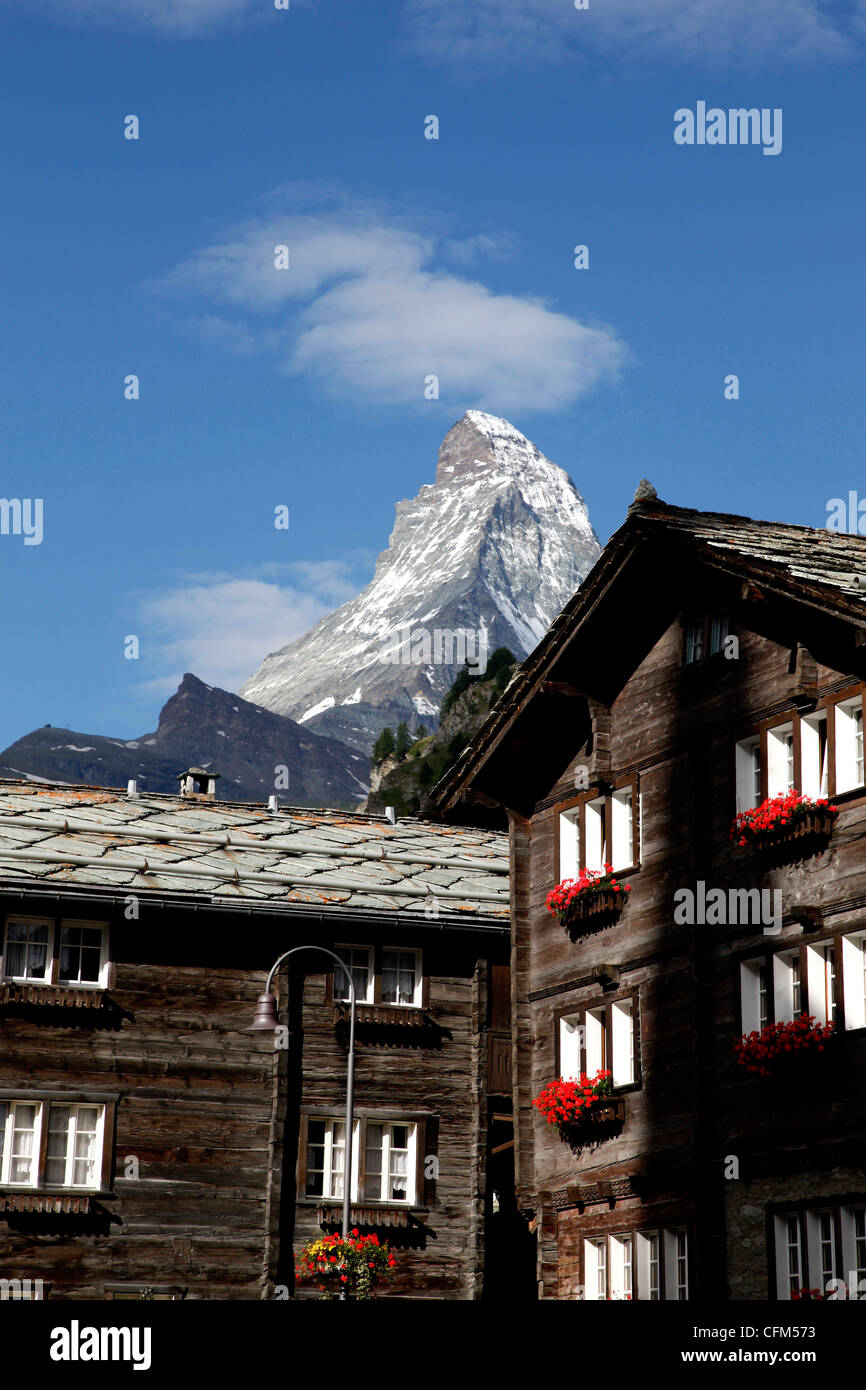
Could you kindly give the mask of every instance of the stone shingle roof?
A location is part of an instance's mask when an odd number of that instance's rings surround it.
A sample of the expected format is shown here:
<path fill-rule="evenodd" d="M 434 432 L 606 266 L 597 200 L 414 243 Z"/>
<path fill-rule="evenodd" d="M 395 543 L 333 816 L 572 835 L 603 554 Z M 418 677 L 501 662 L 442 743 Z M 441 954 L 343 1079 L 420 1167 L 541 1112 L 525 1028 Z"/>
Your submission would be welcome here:
<path fill-rule="evenodd" d="M 634 502 L 625 521 L 608 542 L 583 584 L 555 619 L 535 649 L 517 670 L 502 696 L 460 756 L 430 793 L 439 810 L 454 805 L 515 715 L 527 706 L 565 643 L 600 602 L 607 588 L 613 583 L 627 553 L 647 540 L 700 557 L 707 564 L 737 574 L 769 593 L 794 600 L 849 623 L 866 637 L 866 536 L 677 507 L 654 497 Z"/>
<path fill-rule="evenodd" d="M 170 795 L 146 794 L 131 799 L 122 791 L 0 780 L 0 885 L 95 887 L 119 892 L 181 895 L 206 901 L 308 905 L 419 914 L 438 917 L 489 918 L 507 922 L 509 907 L 508 845 L 504 834 L 406 818 L 395 825 L 374 816 L 329 810 L 280 808 L 276 814 L 257 804 L 198 801 Z"/>

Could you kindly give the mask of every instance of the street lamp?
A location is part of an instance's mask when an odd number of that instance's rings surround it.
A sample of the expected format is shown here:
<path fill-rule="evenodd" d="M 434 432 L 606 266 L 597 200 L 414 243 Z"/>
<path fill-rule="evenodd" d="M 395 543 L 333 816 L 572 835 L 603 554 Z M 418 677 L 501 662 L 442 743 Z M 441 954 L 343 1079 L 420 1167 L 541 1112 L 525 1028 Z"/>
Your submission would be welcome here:
<path fill-rule="evenodd" d="M 356 992 L 352 974 L 344 960 L 330 949 L 318 945 L 296 946 L 282 954 L 273 965 L 267 980 L 265 992 L 258 997 L 253 1023 L 244 1031 L 274 1031 L 279 1026 L 276 1005 L 276 998 L 272 989 L 276 973 L 281 964 L 297 951 L 312 950 L 324 952 L 340 965 L 349 985 L 351 1003 L 346 1096 L 346 1131 L 342 1228 L 342 1235 L 344 1240 L 348 1237 L 350 1218 L 350 1192 L 352 1172 L 353 1141 L 354 1061 L 354 1043 Z M 341 1288 L 341 1300 L 346 1297 L 346 1288 Z"/>

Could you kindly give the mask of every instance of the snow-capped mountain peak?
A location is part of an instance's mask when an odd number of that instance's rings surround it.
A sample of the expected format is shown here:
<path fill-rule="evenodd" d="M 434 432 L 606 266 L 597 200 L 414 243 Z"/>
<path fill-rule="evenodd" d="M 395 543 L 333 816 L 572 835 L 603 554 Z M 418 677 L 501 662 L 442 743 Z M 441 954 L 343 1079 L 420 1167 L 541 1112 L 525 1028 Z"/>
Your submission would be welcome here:
<path fill-rule="evenodd" d="M 507 420 L 471 409 L 449 430 L 439 450 L 435 484 L 424 484 L 415 498 L 397 503 L 395 526 L 366 589 L 295 642 L 268 657 L 240 693 L 248 700 L 340 737 L 350 731 L 357 746 L 370 743 L 383 725 L 404 718 L 411 727 L 435 722 L 435 711 L 467 655 L 481 664 L 497 646 L 508 646 L 519 658 L 531 651 L 601 552 L 582 498 L 568 476 Z"/>

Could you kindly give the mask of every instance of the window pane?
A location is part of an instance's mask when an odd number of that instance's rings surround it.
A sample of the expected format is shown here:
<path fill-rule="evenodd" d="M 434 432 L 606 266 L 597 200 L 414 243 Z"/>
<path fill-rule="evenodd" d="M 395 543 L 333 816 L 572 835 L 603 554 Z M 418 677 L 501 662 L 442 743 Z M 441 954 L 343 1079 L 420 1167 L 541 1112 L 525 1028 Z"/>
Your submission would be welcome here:
<path fill-rule="evenodd" d="M 416 960 L 414 952 L 394 950 L 384 950 L 382 956 L 382 999 L 384 1003 L 410 1004 L 414 1002 L 416 978 Z"/>
<path fill-rule="evenodd" d="M 324 1196 L 323 1186 L 325 1159 L 325 1121 L 316 1119 L 309 1119 L 308 1125 L 307 1171 L 306 1178 L 306 1193 L 311 1196 Z"/>
<path fill-rule="evenodd" d="M 75 1138 L 72 1183 L 76 1186 L 96 1187 L 97 1182 L 97 1141 L 98 1111 L 96 1107 L 77 1107 L 75 1121 Z"/>
<path fill-rule="evenodd" d="M 48 938 L 49 928 L 47 923 L 10 923 L 7 932 L 7 949 L 6 974 L 21 979 L 45 980 L 48 957 Z"/>
<path fill-rule="evenodd" d="M 36 1106 L 32 1105 L 16 1104 L 13 1108 L 13 1127 L 10 1157 L 10 1181 L 16 1183 L 31 1183 L 35 1182 L 34 1169 L 34 1137 L 36 1113 Z"/>
<path fill-rule="evenodd" d="M 49 1128 L 47 1148 L 46 1183 L 61 1185 L 65 1183 L 70 1121 L 70 1108 L 66 1106 L 52 1105 L 49 1112 Z"/>
<path fill-rule="evenodd" d="M 383 1195 L 382 1190 L 383 1136 L 383 1126 L 379 1124 L 372 1124 L 368 1123 L 366 1127 L 366 1196 L 372 1200 L 381 1200 Z"/>
<path fill-rule="evenodd" d="M 342 957 L 350 968 L 356 991 L 356 1001 L 361 1002 L 369 1000 L 370 970 L 370 952 L 368 948 L 337 947 L 337 951 Z M 335 965 L 334 978 L 335 999 L 348 1003 L 350 999 L 350 989 L 345 973 L 339 965 Z"/>

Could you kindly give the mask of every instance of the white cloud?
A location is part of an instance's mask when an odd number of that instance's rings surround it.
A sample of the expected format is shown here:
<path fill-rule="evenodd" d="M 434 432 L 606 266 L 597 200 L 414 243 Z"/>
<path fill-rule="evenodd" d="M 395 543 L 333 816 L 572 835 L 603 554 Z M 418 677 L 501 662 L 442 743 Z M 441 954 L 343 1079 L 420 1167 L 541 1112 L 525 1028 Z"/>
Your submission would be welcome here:
<path fill-rule="evenodd" d="M 424 384 L 429 375 L 438 377 L 440 398 L 452 407 L 475 405 L 501 413 L 564 408 L 604 380 L 615 376 L 626 358 L 626 349 L 611 327 L 583 323 L 531 296 L 495 292 L 478 281 L 442 267 L 442 258 L 502 255 L 513 249 L 505 239 L 481 235 L 461 241 L 426 232 L 371 205 L 331 199 L 332 207 L 311 212 L 293 210 L 244 224 L 221 242 L 201 249 L 159 282 L 162 290 L 202 295 L 235 311 L 235 317 L 204 316 L 212 337 L 248 346 L 268 335 L 268 349 L 284 372 L 311 375 L 332 392 L 374 402 L 425 405 Z M 289 246 L 290 269 L 275 269 L 275 247 Z"/>
<path fill-rule="evenodd" d="M 707 62 L 715 68 L 744 67 L 801 60 L 835 58 L 860 50 L 859 31 L 850 0 L 590 0 L 589 9 L 576 10 L 571 0 L 435 0 L 405 0 L 405 32 L 411 46 L 434 59 L 459 64 L 488 60 L 506 64 L 532 60 L 559 60 L 583 53 L 635 60 L 639 65 L 662 60 Z M 862 19 L 866 5 L 859 0 L 855 9 Z"/>
<path fill-rule="evenodd" d="M 137 597 L 142 658 L 153 673 L 142 684 L 142 690 L 161 696 L 173 692 L 185 671 L 191 671 L 208 683 L 235 692 L 259 666 L 266 655 L 302 635 L 328 613 L 355 595 L 364 581 L 351 561 L 325 561 L 261 567 L 265 573 L 288 572 L 297 583 L 280 583 L 276 578 L 242 577 L 222 573 L 187 575 L 175 586 Z"/>

